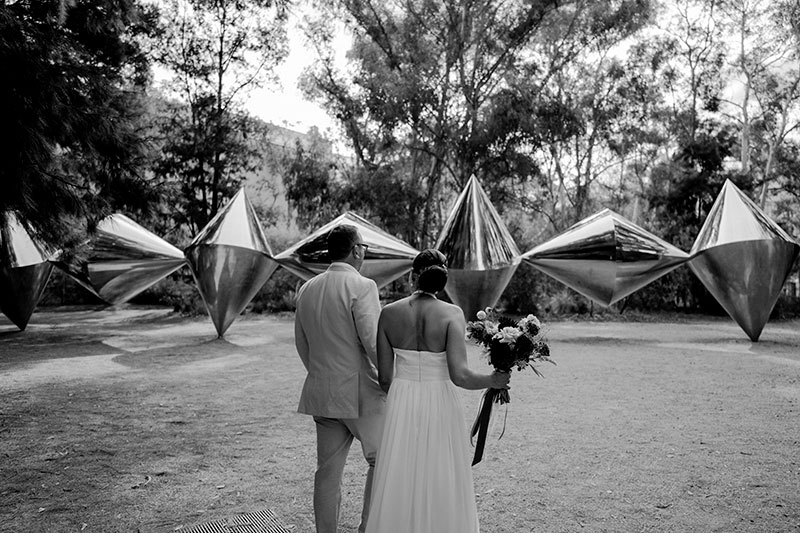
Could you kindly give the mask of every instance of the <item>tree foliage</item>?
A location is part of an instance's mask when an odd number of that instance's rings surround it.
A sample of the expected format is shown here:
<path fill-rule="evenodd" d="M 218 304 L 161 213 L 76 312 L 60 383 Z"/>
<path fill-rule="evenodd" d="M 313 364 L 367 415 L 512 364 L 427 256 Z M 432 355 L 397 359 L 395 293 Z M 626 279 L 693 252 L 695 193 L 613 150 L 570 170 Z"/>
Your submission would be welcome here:
<path fill-rule="evenodd" d="M 285 14 L 283 2 L 268 0 L 242 2 L 235 0 L 170 0 L 163 3 L 159 36 L 151 42 L 151 51 L 158 63 L 168 70 L 170 77 L 164 96 L 175 101 L 167 106 L 161 127 L 163 138 L 163 156 L 155 168 L 157 175 L 170 184 L 179 210 L 177 221 L 194 233 L 211 219 L 226 199 L 236 192 L 242 178 L 260 167 L 259 151 L 263 146 L 263 131 L 243 110 L 242 103 L 251 90 L 273 80 L 275 67 L 286 56 Z"/>
<path fill-rule="evenodd" d="M 154 197 L 143 173 L 147 155 L 141 132 L 141 93 L 149 81 L 148 62 L 136 39 L 152 29 L 153 12 L 135 0 L 113 0 L 71 1 L 41 0 L 37 1 L 3 2 L 0 6 L 0 60 L 5 74 L 0 93 L 4 108 L 3 115 L 4 140 L 0 147 L 3 164 L 0 168 L 0 212 L 13 212 L 40 238 L 53 244 L 62 244 L 70 235 L 66 219 L 83 216 L 94 220 L 114 209 L 133 211 L 145 209 Z"/>
<path fill-rule="evenodd" d="M 331 55 L 325 50 L 326 40 L 323 21 L 311 25 L 312 40 L 321 52 L 321 62 L 307 74 L 306 91 L 323 103 L 340 122 L 351 143 L 360 168 L 384 182 L 400 184 L 412 194 L 404 203 L 415 234 L 414 245 L 429 245 L 436 235 L 449 201 L 473 173 L 482 177 L 496 203 L 514 203 L 518 195 L 508 186 L 535 181 L 541 174 L 535 151 L 542 148 L 548 137 L 567 134 L 552 130 L 570 124 L 569 117 L 552 114 L 575 110 L 557 99 L 542 98 L 550 80 L 577 55 L 599 42 L 615 41 L 635 30 L 647 16 L 649 2 L 498 2 L 494 1 L 394 2 L 346 1 L 328 3 L 327 20 L 335 13 L 349 21 L 355 38 L 348 57 L 355 67 L 350 74 L 338 71 Z M 362 179 L 359 171 L 353 178 Z"/>

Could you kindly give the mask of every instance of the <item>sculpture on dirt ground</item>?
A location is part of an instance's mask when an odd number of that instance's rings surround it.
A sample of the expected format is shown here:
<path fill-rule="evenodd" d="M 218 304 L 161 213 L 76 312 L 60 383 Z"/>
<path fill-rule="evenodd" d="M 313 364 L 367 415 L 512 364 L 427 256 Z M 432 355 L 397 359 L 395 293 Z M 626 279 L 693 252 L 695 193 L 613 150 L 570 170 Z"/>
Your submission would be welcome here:
<path fill-rule="evenodd" d="M 749 198 L 728 179 L 714 203 L 691 249 L 689 267 L 730 316 L 754 342 L 758 340 L 763 329 L 767 322 L 785 281 L 800 251 L 800 245 L 772 220 Z"/>
<path fill-rule="evenodd" d="M 33 239 L 13 214 L 7 213 L 0 217 L 0 310 L 21 330 L 25 330 L 34 311 L 43 293 L 52 272 L 53 265 L 49 262 L 52 252 L 45 246 Z"/>
<path fill-rule="evenodd" d="M 580 221 L 559 235 L 523 254 L 523 260 L 581 294 L 603 306 L 609 306 L 678 267 L 688 260 L 689 255 L 609 209 L 603 210 Z"/>
<path fill-rule="evenodd" d="M 201 231 L 186 248 L 185 255 L 200 293 L 219 337 L 223 335 L 276 269 L 278 265 L 273 258 L 271 250 L 255 212 L 242 187 L 234 196 Z"/>
<path fill-rule="evenodd" d="M 115 305 L 126 302 L 187 264 L 182 251 L 122 214 L 115 213 L 101 220 L 92 236 L 85 245 L 85 249 L 68 257 L 62 255 L 54 260 L 54 264 L 82 286 L 108 304 Z"/>

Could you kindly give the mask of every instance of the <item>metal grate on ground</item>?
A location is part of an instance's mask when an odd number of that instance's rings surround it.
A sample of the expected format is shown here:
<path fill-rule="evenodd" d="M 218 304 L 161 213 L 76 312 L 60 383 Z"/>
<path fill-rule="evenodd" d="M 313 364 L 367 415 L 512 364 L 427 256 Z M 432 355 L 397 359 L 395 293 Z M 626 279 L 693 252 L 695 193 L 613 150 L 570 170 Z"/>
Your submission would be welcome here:
<path fill-rule="evenodd" d="M 177 530 L 183 533 L 291 533 L 290 530 L 279 523 L 274 513 L 270 510 L 264 510 L 252 513 L 244 514 L 221 519 L 183 529 Z"/>

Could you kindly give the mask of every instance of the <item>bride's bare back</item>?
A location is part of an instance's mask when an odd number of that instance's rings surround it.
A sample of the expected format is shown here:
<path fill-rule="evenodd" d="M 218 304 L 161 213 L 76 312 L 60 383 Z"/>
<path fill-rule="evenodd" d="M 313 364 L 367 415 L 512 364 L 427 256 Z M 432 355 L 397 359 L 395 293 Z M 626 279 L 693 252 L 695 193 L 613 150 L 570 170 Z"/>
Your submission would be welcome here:
<path fill-rule="evenodd" d="M 392 347 L 400 349 L 439 352 L 446 352 L 450 330 L 463 331 L 464 323 L 462 312 L 458 307 L 441 301 L 425 293 L 415 294 L 388 305 L 382 311 L 379 324 L 379 329 L 382 325 L 386 336 Z"/>
<path fill-rule="evenodd" d="M 436 352 L 446 352 L 449 374 L 453 383 L 460 387 L 470 389 L 480 389 L 489 387 L 506 388 L 509 376 L 494 374 L 484 375 L 475 373 L 468 368 L 465 338 L 465 321 L 460 307 L 440 301 L 428 293 L 416 293 L 410 296 L 388 305 L 381 312 L 378 326 L 377 341 L 379 378 L 381 387 L 388 392 L 393 377 L 394 349 L 399 349 Z"/>

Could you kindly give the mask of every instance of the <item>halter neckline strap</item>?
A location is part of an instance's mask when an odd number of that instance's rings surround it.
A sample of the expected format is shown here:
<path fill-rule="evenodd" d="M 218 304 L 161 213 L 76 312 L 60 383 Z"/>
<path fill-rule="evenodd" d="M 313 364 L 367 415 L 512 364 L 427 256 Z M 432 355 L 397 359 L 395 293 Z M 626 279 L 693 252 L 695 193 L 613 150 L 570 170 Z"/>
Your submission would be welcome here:
<path fill-rule="evenodd" d="M 417 290 L 412 293 L 414 295 L 426 295 L 431 297 L 435 299 L 437 299 L 437 297 L 435 293 L 419 290 Z"/>

